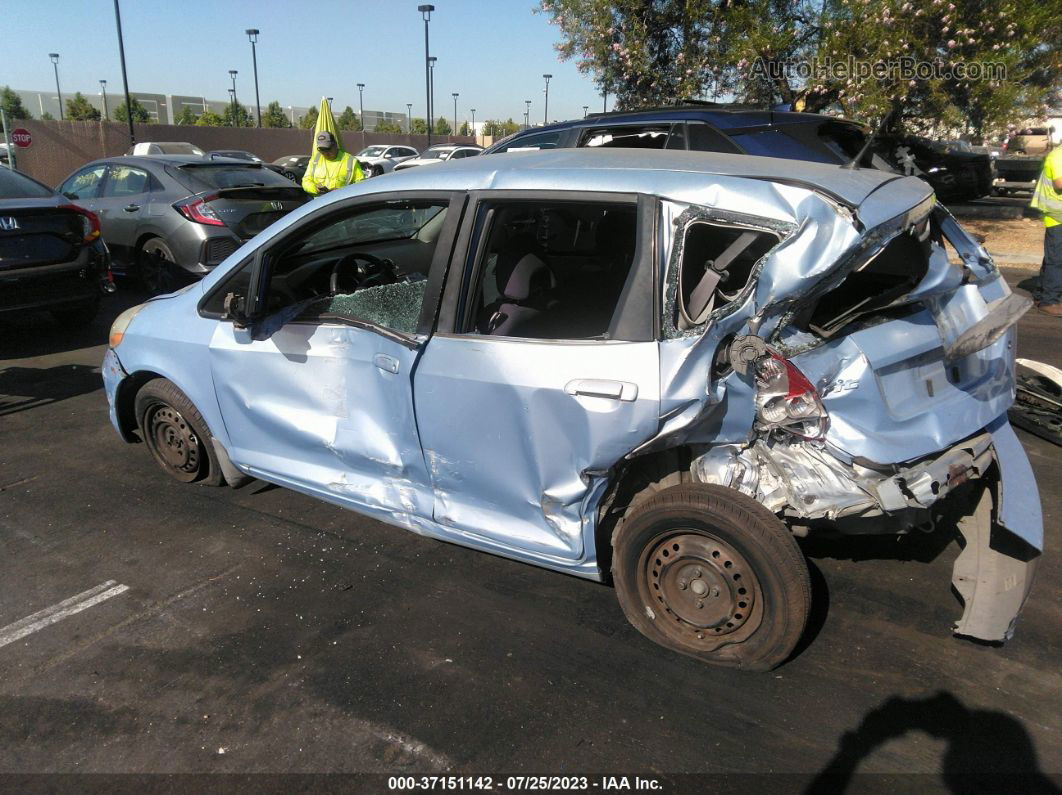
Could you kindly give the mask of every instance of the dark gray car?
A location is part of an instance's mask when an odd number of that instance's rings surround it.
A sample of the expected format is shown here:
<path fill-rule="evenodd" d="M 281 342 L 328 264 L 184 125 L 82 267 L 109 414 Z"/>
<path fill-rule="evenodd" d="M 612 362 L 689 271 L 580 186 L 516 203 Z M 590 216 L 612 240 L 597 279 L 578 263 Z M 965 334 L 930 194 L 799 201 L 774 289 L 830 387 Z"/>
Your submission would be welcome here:
<path fill-rule="evenodd" d="M 154 155 L 110 158 L 89 163 L 70 175 L 58 188 L 58 192 L 99 217 L 103 237 L 113 256 L 115 272 L 120 275 L 137 274 L 151 291 L 173 289 L 189 279 L 204 276 L 249 238 L 310 199 L 301 189 L 282 176 L 260 164 L 182 155 Z"/>

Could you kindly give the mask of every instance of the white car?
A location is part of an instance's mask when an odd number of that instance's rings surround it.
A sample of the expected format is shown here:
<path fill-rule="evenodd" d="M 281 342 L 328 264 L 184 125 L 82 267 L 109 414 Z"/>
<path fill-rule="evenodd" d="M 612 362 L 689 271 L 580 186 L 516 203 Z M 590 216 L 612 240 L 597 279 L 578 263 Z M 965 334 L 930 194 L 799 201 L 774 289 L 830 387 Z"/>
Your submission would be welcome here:
<path fill-rule="evenodd" d="M 191 143 L 183 142 L 139 142 L 129 149 L 126 154 L 134 156 L 170 154 L 205 156 L 205 151 Z"/>
<path fill-rule="evenodd" d="M 418 157 L 419 152 L 412 147 L 399 145 L 371 145 L 356 154 L 365 176 L 376 176 L 393 171 L 397 164 Z"/>
<path fill-rule="evenodd" d="M 414 167 L 438 163 L 449 160 L 455 160 L 478 155 L 484 151 L 482 147 L 471 145 L 449 144 L 439 144 L 431 147 L 417 157 L 405 161 L 395 167 L 396 171 Z"/>

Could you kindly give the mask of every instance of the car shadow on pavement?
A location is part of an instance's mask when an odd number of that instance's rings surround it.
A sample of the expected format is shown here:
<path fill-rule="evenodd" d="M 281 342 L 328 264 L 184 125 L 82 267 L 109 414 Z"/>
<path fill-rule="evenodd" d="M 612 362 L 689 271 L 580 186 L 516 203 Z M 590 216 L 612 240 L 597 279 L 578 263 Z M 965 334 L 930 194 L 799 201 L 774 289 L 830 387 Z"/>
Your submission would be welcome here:
<path fill-rule="evenodd" d="M 45 369 L 26 367 L 9 367 L 0 369 L 0 416 L 10 415 L 99 390 L 103 385 L 99 369 L 89 365 L 73 364 L 57 366 Z"/>
<path fill-rule="evenodd" d="M 0 359 L 15 359 L 28 358 L 72 351 L 106 344 L 111 323 L 121 312 L 146 300 L 147 294 L 141 291 L 120 291 L 102 299 L 97 315 L 90 324 L 74 328 L 62 325 L 45 311 L 24 311 L 0 314 Z"/>
<path fill-rule="evenodd" d="M 879 748 L 912 732 L 920 732 L 947 743 L 940 765 L 940 775 L 944 788 L 951 792 L 997 792 L 1060 793 L 1059 786 L 1040 770 L 1032 739 L 1019 720 L 1001 712 L 969 708 L 950 692 L 942 691 L 931 696 L 911 699 L 895 695 L 867 714 L 857 728 L 841 736 L 836 753 L 806 788 L 805 793 L 839 793 L 861 789 L 868 781 L 858 781 L 858 767 Z M 912 779 L 897 783 L 902 790 L 923 791 L 937 788 L 937 782 L 928 780 L 913 788 L 915 774 L 899 774 L 895 778 Z M 874 790 L 884 782 L 875 781 Z M 917 777 L 930 779 L 928 773 Z"/>

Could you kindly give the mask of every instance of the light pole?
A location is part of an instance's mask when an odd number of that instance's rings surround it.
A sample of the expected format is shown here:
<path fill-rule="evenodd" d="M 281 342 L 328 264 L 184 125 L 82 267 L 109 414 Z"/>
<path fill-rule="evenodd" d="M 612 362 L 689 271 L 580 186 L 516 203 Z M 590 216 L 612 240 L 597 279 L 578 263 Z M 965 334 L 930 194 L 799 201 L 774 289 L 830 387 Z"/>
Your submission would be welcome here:
<path fill-rule="evenodd" d="M 457 109 L 457 100 L 459 96 L 459 92 L 452 92 L 452 96 L 454 101 L 454 122 L 453 135 L 456 135 L 458 130 Z"/>
<path fill-rule="evenodd" d="M 477 140 L 475 128 L 475 118 L 476 108 L 470 108 L 471 118 L 471 127 L 470 131 L 474 139 Z"/>
<path fill-rule="evenodd" d="M 607 88 L 603 93 L 603 113 L 607 113 L 607 101 L 608 93 Z"/>
<path fill-rule="evenodd" d="M 231 93 L 232 99 L 233 127 L 238 126 L 237 119 L 238 114 L 236 92 L 236 77 L 239 71 L 235 70 L 229 70 L 229 74 L 232 81 L 232 86 Z"/>
<path fill-rule="evenodd" d="M 584 111 L 584 118 L 587 116 L 588 110 L 589 105 L 583 105 L 582 108 Z"/>
<path fill-rule="evenodd" d="M 104 121 L 108 120 L 108 110 L 106 90 L 107 80 L 101 79 L 99 81 L 101 88 L 101 93 L 103 109 L 103 119 Z"/>
<path fill-rule="evenodd" d="M 294 128 L 295 124 L 294 118 L 293 105 L 289 105 L 289 109 L 290 121 L 292 127 Z"/>
<path fill-rule="evenodd" d="M 525 111 L 524 115 L 525 119 L 525 128 L 530 127 L 529 120 L 529 116 L 530 108 L 533 101 L 529 99 L 525 99 Z"/>
<path fill-rule="evenodd" d="M 262 127 L 257 69 L 256 50 L 256 44 L 260 31 L 257 29 L 248 29 L 245 31 L 248 36 L 252 47 L 253 69 L 254 77 L 257 118 L 257 126 Z"/>
<path fill-rule="evenodd" d="M 126 63 L 124 53 L 124 43 L 121 24 L 119 5 L 119 0 L 114 0 L 114 6 L 118 40 L 124 92 L 130 141 L 130 146 L 135 145 L 135 134 L 132 117 L 132 112 L 127 78 Z"/>
<path fill-rule="evenodd" d="M 362 132 L 364 132 L 365 128 L 363 104 L 363 92 L 365 85 L 364 83 L 357 83 L 356 85 L 359 91 L 359 122 Z"/>
<path fill-rule="evenodd" d="M 428 123 L 429 137 L 431 129 L 434 113 L 434 70 L 437 60 L 436 56 L 430 56 L 428 60 L 429 64 L 429 116 Z M 430 146 L 430 136 L 428 142 Z"/>
<path fill-rule="evenodd" d="M 545 93 L 544 116 L 544 125 L 548 123 L 548 98 L 549 82 L 552 77 L 552 74 L 543 74 L 543 78 L 545 79 Z"/>
<path fill-rule="evenodd" d="M 57 90 L 57 98 L 59 106 L 60 120 L 64 120 L 64 114 L 57 68 L 59 57 L 59 53 L 50 53 L 49 56 L 53 66 Z"/>
<path fill-rule="evenodd" d="M 412 103 L 406 103 L 407 107 L 407 135 L 411 134 L 411 113 Z"/>
<path fill-rule="evenodd" d="M 430 4 L 418 5 L 418 11 L 421 12 L 424 23 L 425 60 L 426 117 L 427 127 L 427 144 L 430 148 L 431 142 L 431 117 L 432 113 L 431 106 L 432 97 L 431 84 L 431 59 L 429 55 L 429 24 L 431 12 L 435 10 L 434 6 Z"/>
<path fill-rule="evenodd" d="M 232 116 L 231 125 L 235 127 L 236 126 L 235 107 L 235 88 L 229 88 L 228 92 L 230 95 L 230 108 L 232 111 Z"/>

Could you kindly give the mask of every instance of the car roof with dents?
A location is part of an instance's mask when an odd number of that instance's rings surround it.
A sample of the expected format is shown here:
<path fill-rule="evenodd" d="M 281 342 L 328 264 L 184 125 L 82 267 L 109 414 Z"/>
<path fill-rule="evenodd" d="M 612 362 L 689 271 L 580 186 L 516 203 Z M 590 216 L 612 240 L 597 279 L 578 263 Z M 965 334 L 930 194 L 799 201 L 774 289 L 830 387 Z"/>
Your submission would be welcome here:
<path fill-rule="evenodd" d="M 558 149 L 545 151 L 504 153 L 441 163 L 431 170 L 410 169 L 386 176 L 388 188 L 407 190 L 467 190 L 540 189 L 545 180 L 553 190 L 612 191 L 666 196 L 693 201 L 694 192 L 700 194 L 707 185 L 697 177 L 714 176 L 791 184 L 829 194 L 856 207 L 886 183 L 902 181 L 911 207 L 932 193 L 930 186 L 921 180 L 872 169 L 846 169 L 840 166 L 768 157 L 705 152 L 629 149 Z M 889 199 L 896 200 L 899 194 L 893 189 Z"/>

